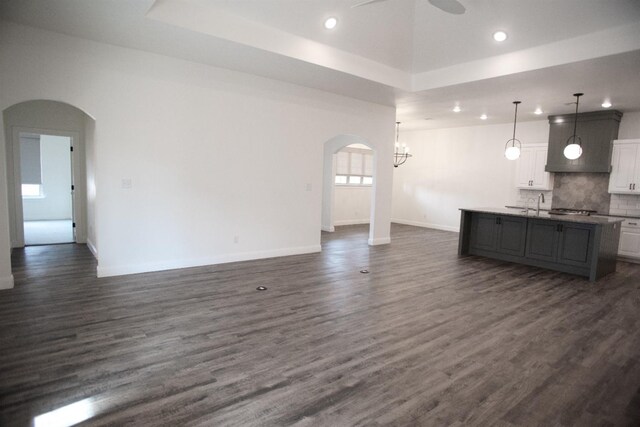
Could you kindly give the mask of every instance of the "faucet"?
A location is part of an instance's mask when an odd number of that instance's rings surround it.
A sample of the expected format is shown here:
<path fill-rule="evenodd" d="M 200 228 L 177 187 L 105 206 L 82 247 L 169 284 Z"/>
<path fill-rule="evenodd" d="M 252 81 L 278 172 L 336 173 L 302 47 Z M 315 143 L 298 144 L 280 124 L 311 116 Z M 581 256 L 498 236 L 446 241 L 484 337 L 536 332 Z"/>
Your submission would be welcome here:
<path fill-rule="evenodd" d="M 535 199 L 533 198 L 528 198 L 525 203 L 524 214 L 525 212 L 528 216 L 528 213 L 530 209 L 533 210 L 533 208 L 529 208 L 529 202 L 535 202 Z"/>
<path fill-rule="evenodd" d="M 542 203 L 545 203 L 545 197 L 543 192 L 539 193 L 537 200 L 537 204 L 536 215 L 540 216 L 539 215 L 540 211 L 540 204 L 542 200 Z"/>

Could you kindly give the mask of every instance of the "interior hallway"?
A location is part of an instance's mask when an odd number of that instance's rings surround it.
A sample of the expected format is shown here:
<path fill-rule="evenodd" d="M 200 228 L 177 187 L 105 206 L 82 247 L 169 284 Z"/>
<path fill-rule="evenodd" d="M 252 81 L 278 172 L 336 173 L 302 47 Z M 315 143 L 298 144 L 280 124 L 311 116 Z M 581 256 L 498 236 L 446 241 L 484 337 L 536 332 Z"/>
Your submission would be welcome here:
<path fill-rule="evenodd" d="M 52 244 L 69 243 L 74 242 L 73 227 L 72 220 L 67 220 L 24 221 L 24 236 L 26 245 L 35 245 Z"/>
<path fill-rule="evenodd" d="M 391 245 L 367 246 L 367 226 L 340 227 L 334 234 L 323 233 L 323 253 L 99 279 L 95 278 L 96 262 L 84 245 L 34 246 L 12 253 L 16 288 L 0 293 L 0 425 L 30 425 L 34 417 L 80 401 L 90 416 L 87 425 L 387 425 L 637 425 L 640 421 L 640 265 L 618 263 L 618 272 L 594 284 L 575 276 L 477 257 L 457 258 L 457 233 L 393 224 Z M 262 284 L 268 291 L 255 291 Z"/>

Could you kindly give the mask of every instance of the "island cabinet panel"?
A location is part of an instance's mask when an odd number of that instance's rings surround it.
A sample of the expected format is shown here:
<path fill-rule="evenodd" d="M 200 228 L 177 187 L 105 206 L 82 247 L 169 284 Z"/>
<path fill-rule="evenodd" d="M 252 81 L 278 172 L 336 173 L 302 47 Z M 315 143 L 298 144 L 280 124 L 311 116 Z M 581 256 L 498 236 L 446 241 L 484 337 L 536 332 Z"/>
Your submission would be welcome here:
<path fill-rule="evenodd" d="M 535 266 L 585 276 L 593 281 L 607 274 L 615 271 L 617 251 L 620 237 L 620 220 L 610 220 L 599 218 L 551 218 L 540 216 L 531 217 L 525 214 L 462 210 L 458 252 L 460 256 L 477 255 Z"/>
<path fill-rule="evenodd" d="M 580 267 L 588 267 L 591 260 L 595 227 L 591 225 L 531 219 L 528 228 L 528 234 L 527 257 L 539 260 Z"/>
<path fill-rule="evenodd" d="M 558 262 L 569 265 L 581 267 L 588 267 L 591 261 L 593 246 L 593 241 L 595 233 L 595 227 L 588 225 L 565 223 L 561 225 L 558 254 Z"/>
<path fill-rule="evenodd" d="M 504 217 L 499 217 L 499 226 L 497 246 L 497 252 L 518 256 L 524 256 L 527 231 L 527 218 L 510 217 L 506 216 Z"/>
<path fill-rule="evenodd" d="M 471 233 L 469 244 L 472 251 L 477 252 L 494 252 L 517 256 L 523 256 L 525 251 L 526 231 L 527 218 L 521 218 L 515 217 L 484 214 L 475 214 L 471 222 Z"/>
<path fill-rule="evenodd" d="M 526 254 L 529 258 L 545 261 L 556 262 L 558 255 L 558 249 L 559 235 L 558 231 L 561 224 L 559 222 L 542 220 L 530 219 L 528 227 L 528 240 Z"/>
<path fill-rule="evenodd" d="M 472 249 L 476 250 L 495 251 L 497 246 L 498 224 L 498 216 L 489 214 L 475 214 L 471 223 L 471 234 L 469 244 Z"/>

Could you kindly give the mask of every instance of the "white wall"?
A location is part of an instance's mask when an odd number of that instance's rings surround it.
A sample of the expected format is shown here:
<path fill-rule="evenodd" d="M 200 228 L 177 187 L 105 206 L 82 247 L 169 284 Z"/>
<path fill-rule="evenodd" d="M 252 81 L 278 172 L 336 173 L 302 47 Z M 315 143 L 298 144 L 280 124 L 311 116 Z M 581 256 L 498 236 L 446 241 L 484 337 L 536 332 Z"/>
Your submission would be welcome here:
<path fill-rule="evenodd" d="M 50 135 L 40 135 L 42 186 L 43 197 L 33 198 L 23 198 L 23 217 L 24 221 L 37 220 L 55 220 L 72 219 L 71 172 L 70 138 Z"/>
<path fill-rule="evenodd" d="M 86 225 L 87 231 L 87 236 L 86 241 L 87 245 L 92 252 L 96 259 L 98 259 L 98 242 L 96 232 L 96 217 L 97 213 L 95 208 L 96 202 L 96 173 L 95 144 L 94 140 L 95 128 L 95 120 L 86 120 L 84 136 L 85 136 L 85 155 L 86 177 L 86 211 L 87 221 Z"/>
<path fill-rule="evenodd" d="M 333 224 L 336 226 L 354 224 L 366 224 L 370 222 L 371 199 L 371 193 L 372 187 L 368 186 L 343 186 L 335 185 L 334 206 L 333 215 L 334 219 Z"/>
<path fill-rule="evenodd" d="M 520 196 L 515 187 L 516 162 L 507 160 L 504 156 L 505 143 L 512 137 L 513 124 L 490 125 L 407 132 L 400 133 L 400 140 L 410 146 L 413 156 L 405 164 L 394 170 L 394 185 L 392 211 L 392 221 L 453 231 L 459 230 L 459 209 L 465 207 L 499 207 L 514 203 Z M 524 144 L 548 141 L 549 126 L 548 120 L 531 122 L 522 122 L 518 124 L 516 137 Z"/>
<path fill-rule="evenodd" d="M 391 195 L 392 157 L 395 113 L 394 109 L 281 82 L 139 51 L 107 45 L 4 22 L 0 27 L 0 108 L 4 108 L 27 99 L 58 99 L 82 109 L 96 119 L 93 137 L 95 154 L 95 227 L 99 250 L 98 274 L 103 276 L 315 251 L 320 249 L 320 224 L 324 142 L 342 134 L 359 135 L 377 150 L 376 173 L 379 178 L 375 202 L 378 237 L 388 239 Z M 131 188 L 123 188 L 123 182 L 131 182 Z"/>
<path fill-rule="evenodd" d="M 618 136 L 619 139 L 636 139 L 640 138 L 640 112 L 632 112 L 628 113 L 624 113 L 620 124 Z"/>

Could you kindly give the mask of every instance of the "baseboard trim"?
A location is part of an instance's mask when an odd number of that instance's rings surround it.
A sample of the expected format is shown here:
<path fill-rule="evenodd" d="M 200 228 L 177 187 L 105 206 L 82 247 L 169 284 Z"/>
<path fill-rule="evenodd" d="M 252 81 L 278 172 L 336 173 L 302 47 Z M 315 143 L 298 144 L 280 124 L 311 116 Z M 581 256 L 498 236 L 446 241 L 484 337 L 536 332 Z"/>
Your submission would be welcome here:
<path fill-rule="evenodd" d="M 455 227 L 428 223 L 416 221 L 397 219 L 392 219 L 391 222 L 401 224 L 433 229 L 445 231 L 450 231 L 459 233 L 459 227 Z"/>
<path fill-rule="evenodd" d="M 382 238 L 368 239 L 368 244 L 372 246 L 377 245 L 389 244 L 391 241 L 390 237 L 385 237 L 387 238 Z"/>
<path fill-rule="evenodd" d="M 96 260 L 98 259 L 98 253 L 97 249 L 91 240 L 87 239 L 86 242 L 86 244 L 90 251 L 91 251 L 93 255 Z"/>
<path fill-rule="evenodd" d="M 287 248 L 265 251 L 258 251 L 232 254 L 198 259 L 157 262 L 105 267 L 98 265 L 97 272 L 97 277 L 105 277 L 125 275 L 177 269 L 195 267 L 228 263 L 261 259 L 321 252 L 321 245 Z"/>
<path fill-rule="evenodd" d="M 333 226 L 323 226 L 325 225 L 321 226 L 321 230 L 327 232 L 333 232 L 335 231 L 335 227 Z"/>
<path fill-rule="evenodd" d="M 0 278 L 0 289 L 10 289 L 14 287 L 14 280 L 13 275 L 9 275 L 11 276 Z"/>
<path fill-rule="evenodd" d="M 352 225 L 369 224 L 371 219 L 367 218 L 366 219 L 354 220 L 344 220 L 334 221 L 334 225 L 337 226 Z"/>

